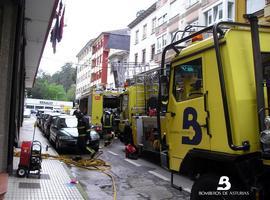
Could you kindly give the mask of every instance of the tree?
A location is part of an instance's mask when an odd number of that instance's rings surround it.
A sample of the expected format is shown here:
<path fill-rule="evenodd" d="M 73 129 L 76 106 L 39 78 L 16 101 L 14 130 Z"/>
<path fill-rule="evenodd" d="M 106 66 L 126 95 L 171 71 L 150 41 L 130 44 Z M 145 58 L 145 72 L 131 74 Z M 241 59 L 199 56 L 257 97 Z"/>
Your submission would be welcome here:
<path fill-rule="evenodd" d="M 51 81 L 53 83 L 55 83 L 63 85 L 64 88 L 66 92 L 67 92 L 69 88 L 70 88 L 72 84 L 75 84 L 76 80 L 76 69 L 72 67 L 72 64 L 70 63 L 66 63 L 63 67 L 62 65 L 61 71 L 59 71 L 54 74 L 53 75 Z"/>
<path fill-rule="evenodd" d="M 75 97 L 76 85 L 75 84 L 71 85 L 72 86 L 68 89 L 67 93 L 66 97 L 67 95 L 67 100 L 70 101 L 74 101 L 75 99 Z"/>
<path fill-rule="evenodd" d="M 47 88 L 47 99 L 58 100 L 66 101 L 67 100 L 66 95 L 66 93 L 63 86 L 62 85 L 58 85 L 54 83 L 50 84 L 49 84 Z"/>
<path fill-rule="evenodd" d="M 50 74 L 46 74 L 44 71 L 40 70 L 37 75 L 37 77 L 35 81 L 34 87 L 30 89 L 27 89 L 27 96 L 29 97 L 41 99 L 62 100 L 66 101 L 67 100 L 73 101 L 75 98 L 75 94 L 76 70 L 77 69 L 73 68 L 71 63 L 67 63 L 63 66 L 62 66 L 61 70 L 55 73 L 51 76 Z"/>

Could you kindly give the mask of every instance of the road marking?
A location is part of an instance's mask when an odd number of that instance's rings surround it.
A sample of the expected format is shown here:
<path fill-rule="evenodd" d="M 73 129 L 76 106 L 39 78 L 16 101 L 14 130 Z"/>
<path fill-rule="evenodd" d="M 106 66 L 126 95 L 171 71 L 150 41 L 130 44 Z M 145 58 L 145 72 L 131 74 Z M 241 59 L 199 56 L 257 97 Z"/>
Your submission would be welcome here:
<path fill-rule="evenodd" d="M 156 172 L 152 171 L 147 171 L 150 173 L 153 175 L 154 175 L 166 181 L 170 181 L 171 180 L 166 177 Z"/>
<path fill-rule="evenodd" d="M 191 193 L 191 189 L 189 188 L 183 188 L 184 191 Z"/>
<path fill-rule="evenodd" d="M 127 159 L 124 160 L 138 167 L 142 166 L 141 165 L 131 160 Z"/>
<path fill-rule="evenodd" d="M 116 156 L 119 155 L 111 151 L 107 151 L 111 154 Z"/>

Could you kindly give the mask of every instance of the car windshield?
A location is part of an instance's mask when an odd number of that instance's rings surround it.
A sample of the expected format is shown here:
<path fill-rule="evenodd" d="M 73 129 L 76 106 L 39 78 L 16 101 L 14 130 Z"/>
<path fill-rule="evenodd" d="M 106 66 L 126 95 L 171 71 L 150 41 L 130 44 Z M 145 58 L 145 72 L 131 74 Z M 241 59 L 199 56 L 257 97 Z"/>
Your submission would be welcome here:
<path fill-rule="evenodd" d="M 75 118 L 64 118 L 65 122 L 65 126 L 62 128 L 73 128 L 77 127 L 77 119 Z"/>

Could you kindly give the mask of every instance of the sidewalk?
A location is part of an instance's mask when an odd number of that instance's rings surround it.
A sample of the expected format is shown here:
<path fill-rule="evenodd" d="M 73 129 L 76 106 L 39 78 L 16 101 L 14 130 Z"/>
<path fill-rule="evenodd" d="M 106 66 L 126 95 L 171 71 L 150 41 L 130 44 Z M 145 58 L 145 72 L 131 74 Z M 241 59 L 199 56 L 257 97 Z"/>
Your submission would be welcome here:
<path fill-rule="evenodd" d="M 47 159 L 42 161 L 42 170 L 40 179 L 33 175 L 28 178 L 20 178 L 16 177 L 16 172 L 20 158 L 14 157 L 14 171 L 13 176 L 9 176 L 8 181 L 8 191 L 6 195 L 5 194 L 5 199 L 23 200 L 58 199 L 74 199 L 78 200 L 83 199 L 88 199 L 87 195 L 83 190 L 80 184 L 70 184 L 72 176 L 69 170 L 66 165 L 56 160 L 51 160 Z M 20 142 L 27 140 L 32 140 L 34 130 L 34 126 L 35 118 L 33 117 L 29 119 L 25 119 L 23 126 L 20 133 Z M 35 140 L 39 140 L 42 144 L 42 149 L 43 153 L 48 153 L 52 155 L 57 155 L 57 153 L 54 149 L 50 148 L 46 152 L 46 146 L 50 145 L 45 137 L 44 138 L 38 128 L 36 128 Z"/>

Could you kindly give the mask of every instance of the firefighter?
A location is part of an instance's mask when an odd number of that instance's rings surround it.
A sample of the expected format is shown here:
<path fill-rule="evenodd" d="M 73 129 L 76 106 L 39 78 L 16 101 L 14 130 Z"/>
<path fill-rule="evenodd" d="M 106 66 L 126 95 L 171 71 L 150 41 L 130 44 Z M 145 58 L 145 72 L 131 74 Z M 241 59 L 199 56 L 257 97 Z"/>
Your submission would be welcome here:
<path fill-rule="evenodd" d="M 113 124 L 113 113 L 108 109 L 104 109 L 104 111 L 103 115 L 101 119 L 103 135 L 104 135 L 105 142 L 105 146 L 106 146 L 111 143 L 112 138 Z"/>
<path fill-rule="evenodd" d="M 78 121 L 77 127 L 78 131 L 78 139 L 77 143 L 78 149 L 79 150 L 82 152 L 85 152 L 86 148 L 86 144 L 88 137 L 87 131 L 90 129 L 90 126 L 88 117 L 84 115 L 81 111 L 77 110 L 75 110 L 73 114 L 74 115 L 75 115 Z"/>

